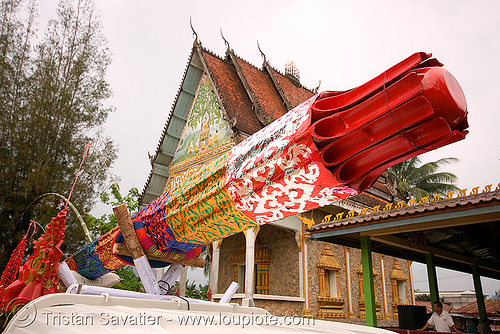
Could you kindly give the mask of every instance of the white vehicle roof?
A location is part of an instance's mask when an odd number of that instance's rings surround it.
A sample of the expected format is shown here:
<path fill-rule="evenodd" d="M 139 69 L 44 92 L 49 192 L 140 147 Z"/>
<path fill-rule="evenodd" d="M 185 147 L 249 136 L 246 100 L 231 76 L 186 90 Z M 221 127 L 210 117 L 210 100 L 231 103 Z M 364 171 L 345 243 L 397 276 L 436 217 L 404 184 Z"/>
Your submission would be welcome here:
<path fill-rule="evenodd" d="M 110 296 L 106 292 L 100 296 L 62 293 L 43 296 L 27 304 L 15 315 L 3 333 L 48 333 L 93 334 L 113 332 L 120 333 L 176 333 L 185 334 L 189 333 L 206 334 L 215 333 L 219 334 L 232 333 L 319 333 L 356 334 L 388 334 L 393 332 L 377 328 L 308 318 L 290 317 L 277 317 L 260 308 L 244 307 L 234 304 L 221 304 L 209 302 L 201 303 L 175 297 L 171 300 L 156 300 Z"/>

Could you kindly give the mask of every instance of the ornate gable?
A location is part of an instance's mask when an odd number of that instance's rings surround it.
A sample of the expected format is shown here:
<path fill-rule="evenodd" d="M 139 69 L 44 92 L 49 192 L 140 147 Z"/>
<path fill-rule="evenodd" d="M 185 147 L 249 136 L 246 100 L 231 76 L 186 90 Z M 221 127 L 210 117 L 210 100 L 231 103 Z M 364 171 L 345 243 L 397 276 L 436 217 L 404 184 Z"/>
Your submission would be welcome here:
<path fill-rule="evenodd" d="M 287 112 L 284 102 L 280 95 L 271 78 L 266 72 L 259 69 L 235 55 L 232 50 L 228 50 L 227 54 L 229 55 L 246 90 L 252 102 L 253 108 L 258 119 L 264 126 L 283 115 Z"/>

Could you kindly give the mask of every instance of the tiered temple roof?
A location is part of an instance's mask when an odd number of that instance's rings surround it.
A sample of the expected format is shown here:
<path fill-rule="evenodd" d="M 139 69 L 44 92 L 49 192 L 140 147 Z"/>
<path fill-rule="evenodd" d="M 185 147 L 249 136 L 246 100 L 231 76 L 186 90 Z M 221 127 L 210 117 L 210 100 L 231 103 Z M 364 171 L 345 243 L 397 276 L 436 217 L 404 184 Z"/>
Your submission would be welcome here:
<path fill-rule="evenodd" d="M 224 59 L 202 46 L 199 42 L 195 40 L 189 61 L 170 115 L 167 121 L 156 151 L 151 160 L 152 168 L 140 199 L 141 206 L 144 206 L 162 193 L 169 176 L 169 169 L 183 128 L 186 122 L 198 82 L 203 72 L 207 74 L 221 109 L 234 133 L 234 139 L 236 143 L 255 133 L 293 108 L 313 96 L 315 92 L 302 86 L 297 78 L 282 74 L 270 65 L 265 56 L 261 68 L 256 67 L 237 55 L 228 45 Z M 401 196 L 383 182 L 377 182 L 375 186 L 362 195 L 352 198 L 351 206 L 362 208 L 392 202 L 395 196 Z"/>

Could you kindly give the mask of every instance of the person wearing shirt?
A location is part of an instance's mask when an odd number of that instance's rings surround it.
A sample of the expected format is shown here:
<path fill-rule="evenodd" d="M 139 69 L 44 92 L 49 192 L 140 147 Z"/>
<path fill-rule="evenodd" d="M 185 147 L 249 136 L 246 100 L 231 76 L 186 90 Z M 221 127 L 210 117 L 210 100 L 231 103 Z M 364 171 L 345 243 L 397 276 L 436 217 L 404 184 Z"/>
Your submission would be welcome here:
<path fill-rule="evenodd" d="M 453 331 L 459 334 L 464 334 L 457 330 L 455 326 L 452 318 L 450 314 L 444 310 L 441 302 L 438 301 L 433 303 L 434 312 L 427 322 L 421 330 L 423 331 L 428 330 L 429 326 L 433 326 L 437 332 L 443 332 L 450 333 Z"/>
<path fill-rule="evenodd" d="M 472 319 L 472 323 L 470 325 L 467 329 L 467 333 L 477 333 L 478 331 L 478 326 L 479 320 L 477 319 Z"/>

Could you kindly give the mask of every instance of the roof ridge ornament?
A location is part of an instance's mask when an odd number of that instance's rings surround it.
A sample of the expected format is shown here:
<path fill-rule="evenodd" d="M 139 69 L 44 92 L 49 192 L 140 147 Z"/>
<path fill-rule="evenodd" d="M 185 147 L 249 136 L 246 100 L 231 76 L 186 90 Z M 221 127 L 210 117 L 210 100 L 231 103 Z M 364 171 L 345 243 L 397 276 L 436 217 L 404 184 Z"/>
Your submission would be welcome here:
<path fill-rule="evenodd" d="M 223 34 L 222 27 L 220 27 L 220 32 L 222 39 L 223 39 L 228 51 L 230 50 L 230 46 L 228 41 L 226 39 Z"/>
<path fill-rule="evenodd" d="M 319 80 L 318 86 L 313 89 L 315 90 L 313 90 L 316 95 L 319 91 L 320 85 L 321 87 L 321 80 Z"/>
<path fill-rule="evenodd" d="M 266 56 L 261 49 L 259 43 L 258 39 L 257 42 L 258 50 L 260 51 L 261 55 L 264 59 L 264 63 L 267 63 L 267 59 Z"/>
<path fill-rule="evenodd" d="M 479 192 L 480 188 L 479 186 L 472 188 L 469 194 L 467 195 L 468 188 L 461 189 L 455 193 L 455 191 L 451 191 L 446 194 L 435 194 L 431 200 L 430 196 L 423 197 L 419 200 L 416 198 L 412 198 L 407 201 L 404 200 L 397 203 L 387 203 L 382 210 L 380 205 L 370 208 L 365 208 L 356 214 L 355 210 L 349 211 L 346 217 L 343 217 L 344 212 L 337 213 L 332 221 L 333 214 L 326 215 L 320 223 L 327 223 L 333 221 L 338 221 L 344 219 L 352 218 L 355 216 L 360 216 L 392 210 L 399 209 L 412 206 L 428 204 L 445 200 L 453 199 L 455 194 L 455 199 L 467 196 L 480 195 L 484 193 L 495 192 L 500 190 L 500 182 L 497 186 L 493 191 L 492 188 L 493 184 L 486 185 L 482 191 L 483 192 Z M 392 204 L 396 204 L 394 208 Z"/>
<path fill-rule="evenodd" d="M 190 26 L 192 30 L 193 34 L 195 37 L 195 44 L 201 44 L 201 41 L 198 41 L 198 36 L 192 24 L 192 17 L 190 17 Z"/>

